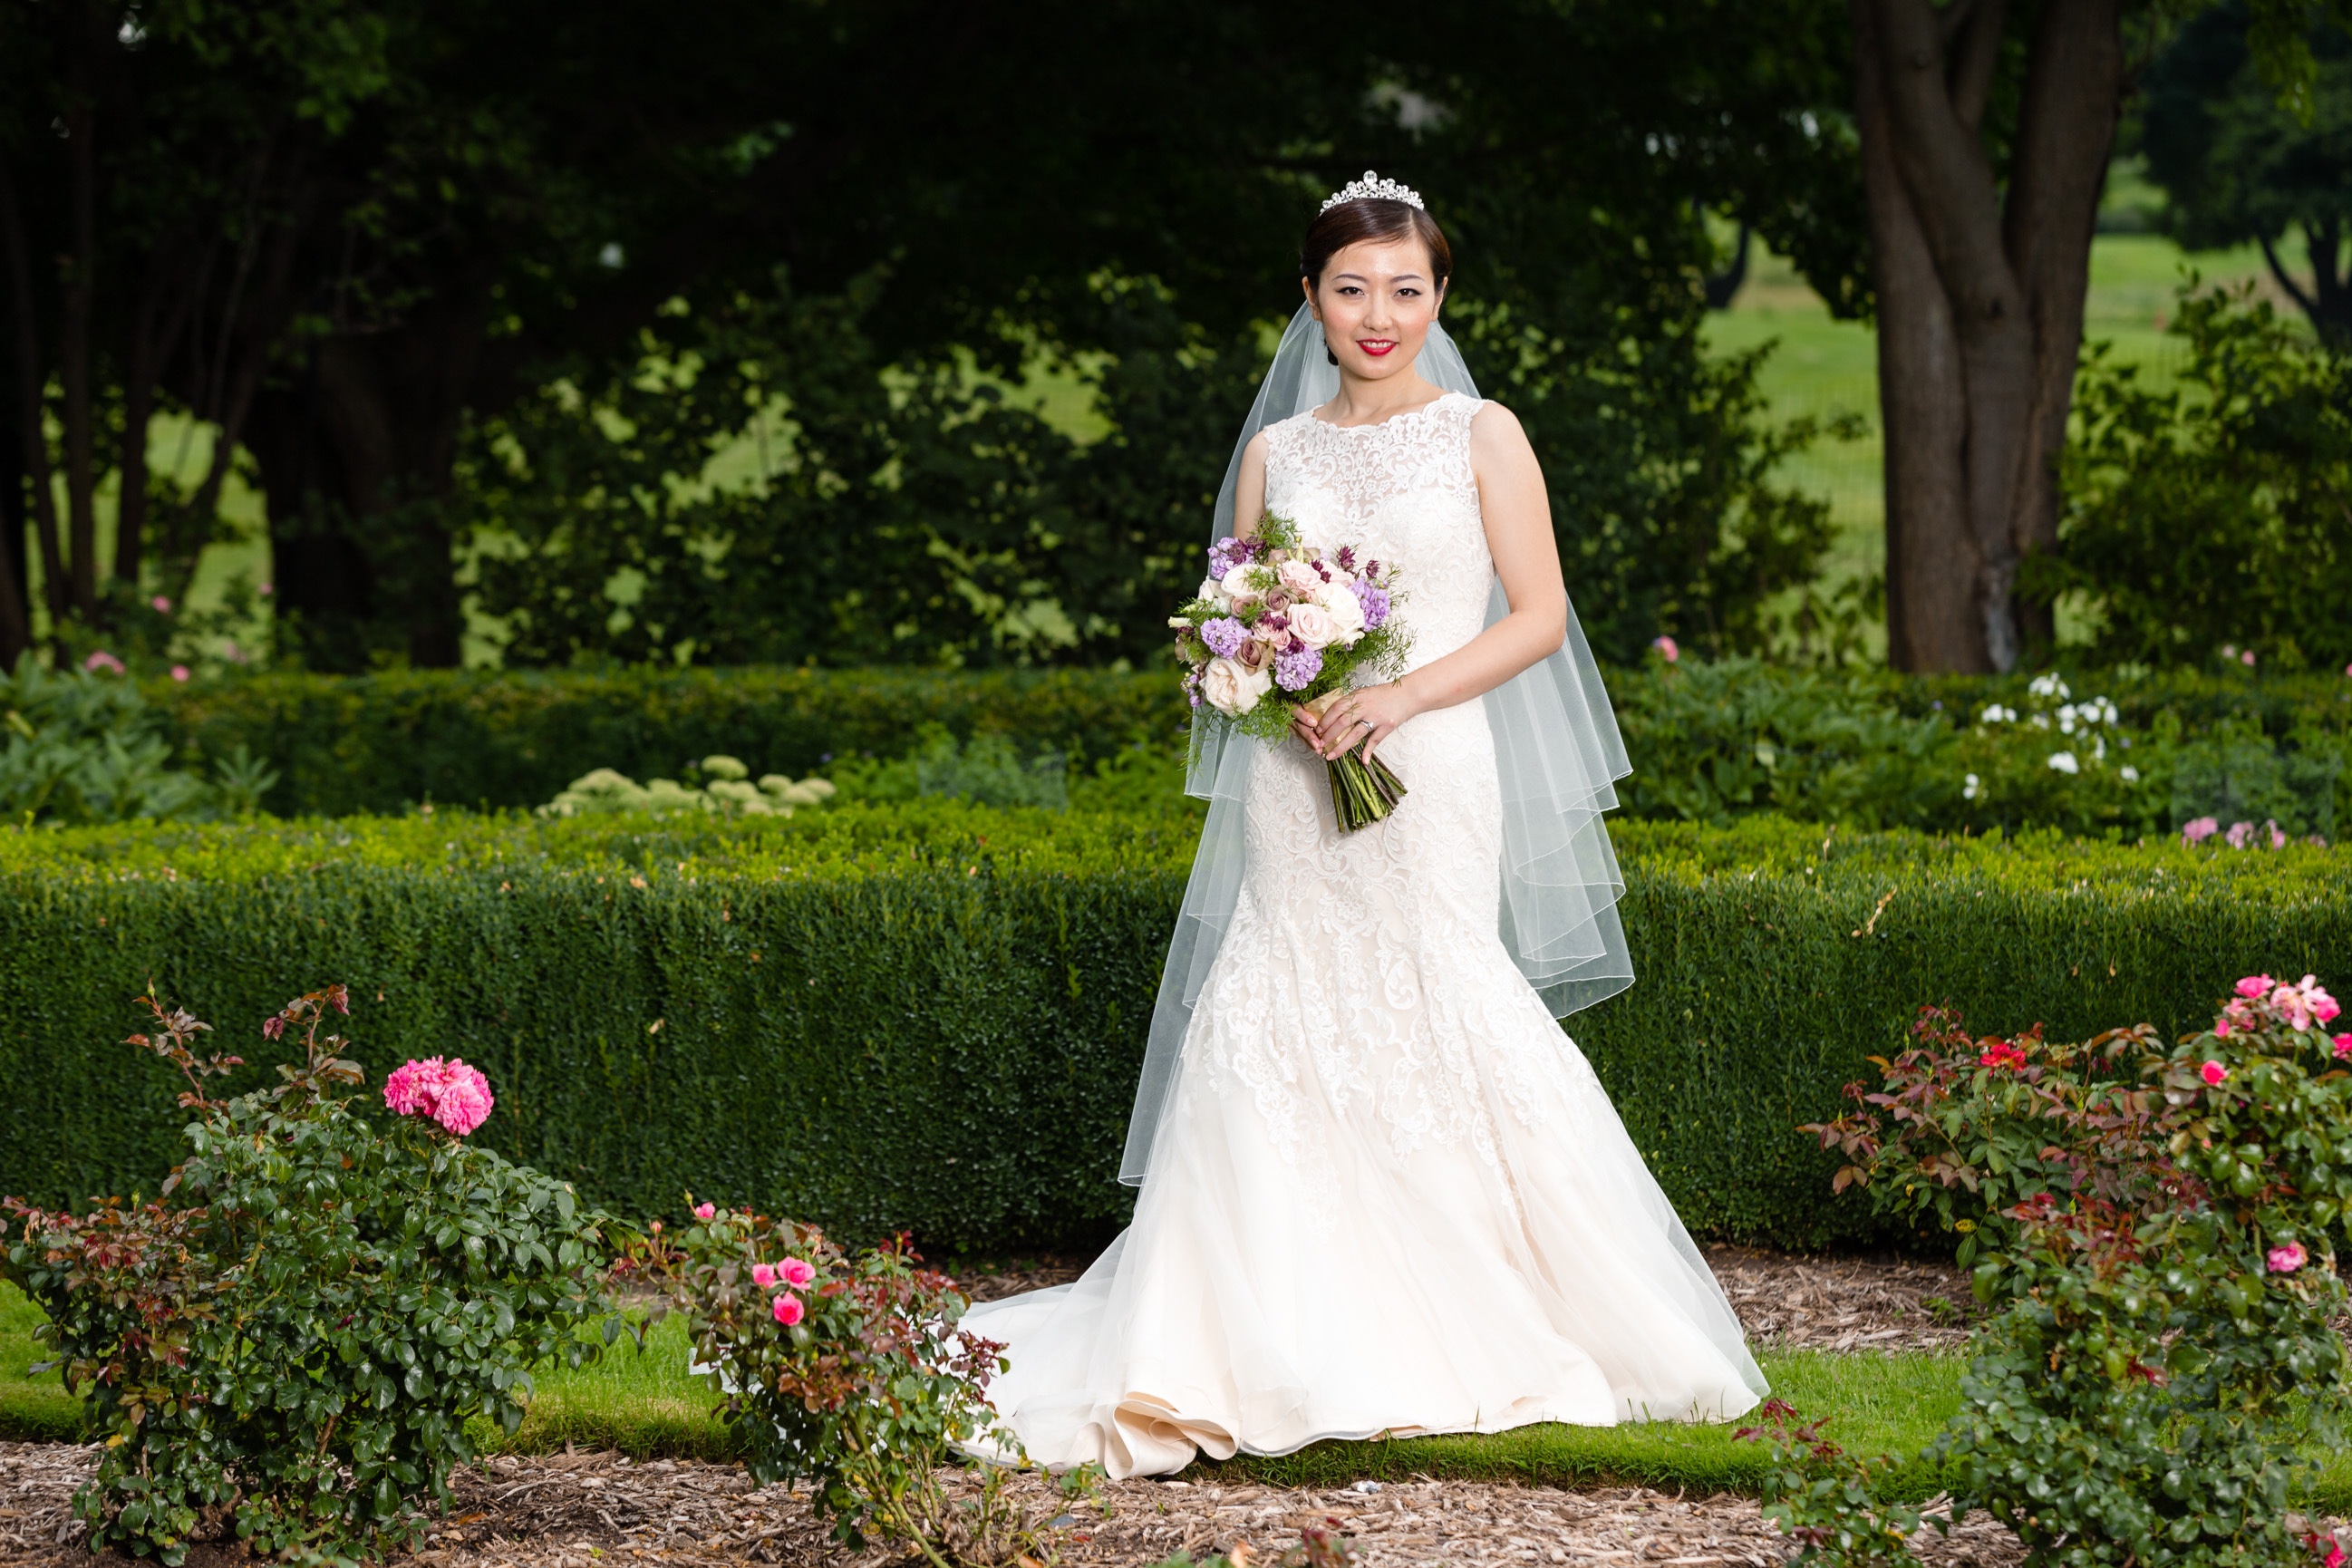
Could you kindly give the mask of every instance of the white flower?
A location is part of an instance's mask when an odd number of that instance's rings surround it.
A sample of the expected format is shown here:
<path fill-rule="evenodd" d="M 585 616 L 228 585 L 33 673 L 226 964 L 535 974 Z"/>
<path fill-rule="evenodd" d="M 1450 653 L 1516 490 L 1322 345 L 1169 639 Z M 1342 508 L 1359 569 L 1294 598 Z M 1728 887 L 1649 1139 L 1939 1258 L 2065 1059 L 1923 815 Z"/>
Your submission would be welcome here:
<path fill-rule="evenodd" d="M 2079 762 L 2071 751 L 2062 751 L 2051 754 L 2046 761 L 2052 770 L 2070 774 L 2077 774 L 2080 770 Z"/>
<path fill-rule="evenodd" d="M 2106 749 L 2103 737 L 2096 736 L 2093 738 L 2093 752 L 2095 760 L 2104 763 Z"/>
<path fill-rule="evenodd" d="M 2064 734 L 2073 733 L 2078 711 L 2070 704 L 2060 708 L 2057 715 L 2061 732 Z"/>
<path fill-rule="evenodd" d="M 1318 604 L 1310 600 L 1295 604 L 1286 613 L 1291 635 L 1310 647 L 1321 648 L 1335 641 L 1339 634 L 1330 613 Z"/>
<path fill-rule="evenodd" d="M 1361 602 L 1349 585 L 1344 582 L 1336 582 L 1326 585 L 1315 600 L 1329 616 L 1336 630 L 1335 640 L 1345 646 L 1353 643 L 1364 631 Z"/>
<path fill-rule="evenodd" d="M 1167 619 L 1167 626 L 1172 629 L 1189 629 L 1192 624 L 1188 618 L 1181 616 L 1171 616 Z"/>
<path fill-rule="evenodd" d="M 1194 597 L 1209 602 L 1222 611 L 1230 610 L 1232 603 L 1231 596 L 1219 580 L 1213 577 L 1205 577 Z"/>
<path fill-rule="evenodd" d="M 1201 687 L 1203 699 L 1221 713 L 1235 718 L 1252 711 L 1271 686 L 1273 678 L 1271 668 L 1264 667 L 1253 672 L 1233 658 L 1220 658 L 1212 659 L 1204 670 Z"/>
<path fill-rule="evenodd" d="M 2053 674 L 2046 674 L 2034 678 L 2029 684 L 2029 693 L 2038 697 L 2057 697 L 2063 700 L 2070 697 L 2071 693 L 2062 679 Z"/>
<path fill-rule="evenodd" d="M 2141 776 L 2138 770 L 2134 765 L 2126 764 L 2119 768 L 2119 775 L 2126 784 L 2136 784 Z"/>
<path fill-rule="evenodd" d="M 1965 775 L 1963 794 L 1964 799 L 1972 800 L 1978 798 L 1980 792 L 1980 778 L 1976 773 L 1969 773 Z"/>
<path fill-rule="evenodd" d="M 1264 595 L 1251 580 L 1262 569 L 1251 563 L 1244 563 L 1233 568 L 1221 581 L 1220 587 L 1230 606 L 1256 602 Z"/>
<path fill-rule="evenodd" d="M 2017 714 L 2013 709 L 2008 709 L 1998 703 L 1987 705 L 1980 716 L 1980 721 L 1989 724 L 2015 721 Z"/>

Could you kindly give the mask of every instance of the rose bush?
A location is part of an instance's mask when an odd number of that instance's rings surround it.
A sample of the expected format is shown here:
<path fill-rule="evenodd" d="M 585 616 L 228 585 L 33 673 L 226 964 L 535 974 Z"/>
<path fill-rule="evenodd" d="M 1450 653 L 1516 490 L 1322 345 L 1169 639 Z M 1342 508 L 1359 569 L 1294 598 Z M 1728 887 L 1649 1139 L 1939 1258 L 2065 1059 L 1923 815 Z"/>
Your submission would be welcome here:
<path fill-rule="evenodd" d="M 1003 1493 L 1000 1468 L 990 1465 L 980 1498 L 961 1505 L 939 1484 L 938 1471 L 961 1449 L 977 1448 L 1016 1458 L 1018 1443 L 999 1427 L 985 1392 L 1003 1348 L 957 1326 L 969 1301 L 947 1277 L 924 1268 L 901 1242 L 850 1254 L 812 1226 L 694 1203 L 692 1224 L 672 1240 L 659 1227 L 622 1266 L 665 1289 L 667 1302 L 688 1314 L 697 1365 L 713 1372 L 726 1395 L 720 1416 L 742 1436 L 750 1471 L 761 1483 L 809 1480 L 817 1510 L 833 1521 L 836 1540 L 860 1551 L 869 1531 L 918 1552 L 939 1568 L 957 1563 L 986 1568 L 1015 1561 L 1038 1542 L 1037 1524 Z"/>
<path fill-rule="evenodd" d="M 2352 1038 L 2327 1033 L 2338 1005 L 2311 974 L 2292 983 L 2250 974 L 2207 1029 L 2164 1047 L 2145 1026 L 2061 1048 L 2034 1037 L 1969 1043 L 1948 1016 L 1923 1018 L 1923 1044 L 1884 1066 L 1882 1090 L 1849 1089 L 1863 1110 L 1811 1130 L 1856 1161 L 1838 1174 L 1898 1212 L 1937 1217 L 1977 1250 L 1975 1293 L 2002 1310 L 1978 1335 L 1959 1412 L 1922 1458 L 1943 1466 L 1956 1520 L 1983 1508 L 2017 1534 L 2033 1564 L 2147 1568 L 2297 1561 L 2315 1546 L 2286 1505 L 2304 1452 L 2338 1444 L 2347 1387 L 2346 1349 L 2330 1324 L 2347 1304 L 2331 1240 L 2352 1199 Z M 1838 1526 L 1884 1512 L 1874 1498 L 1853 1496 L 1852 1475 L 1792 1450 L 1774 1503 L 1815 1555 L 1857 1563 L 1886 1561 L 1886 1542 Z"/>
<path fill-rule="evenodd" d="M 362 1079 L 341 1037 L 320 1033 L 331 1015 L 348 1012 L 348 994 L 339 985 L 291 1001 L 264 1029 L 302 1038 L 305 1059 L 274 1089 L 218 1101 L 206 1097 L 204 1080 L 240 1065 L 234 1056 L 196 1057 L 193 1046 L 210 1026 L 145 997 L 156 1031 L 130 1037 L 185 1073 L 188 1153 L 153 1203 L 106 1202 L 87 1215 L 44 1212 L 9 1198 L 0 1223 L 0 1272 L 47 1312 L 40 1332 L 85 1400 L 105 1448 L 94 1479 L 75 1498 L 93 1544 L 180 1563 L 193 1541 L 232 1532 L 254 1550 L 304 1559 L 374 1552 L 418 1535 L 425 1510 L 443 1500 L 451 1468 L 475 1457 L 466 1424 L 479 1415 L 514 1431 L 531 1385 L 529 1368 L 552 1359 L 576 1365 L 597 1351 L 579 1331 L 604 1312 L 603 1217 L 580 1206 L 569 1186 L 461 1141 L 489 1110 L 487 1083 L 446 1081 L 463 1064 L 409 1064 L 409 1087 L 433 1078 L 444 1113 L 374 1129 L 337 1095 Z"/>

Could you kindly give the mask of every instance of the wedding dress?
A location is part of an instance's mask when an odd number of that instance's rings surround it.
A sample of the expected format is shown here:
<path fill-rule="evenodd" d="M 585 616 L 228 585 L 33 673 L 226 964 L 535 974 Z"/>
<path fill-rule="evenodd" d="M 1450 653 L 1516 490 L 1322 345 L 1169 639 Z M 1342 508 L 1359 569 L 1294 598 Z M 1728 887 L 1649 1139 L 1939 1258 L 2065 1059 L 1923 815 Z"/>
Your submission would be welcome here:
<path fill-rule="evenodd" d="M 1188 1026 L 1132 1224 L 1076 1283 L 973 1307 L 965 1325 L 1009 1348 L 991 1398 L 1034 1461 L 1057 1466 L 1095 1461 L 1115 1477 L 1171 1472 L 1206 1454 L 1284 1454 L 1322 1438 L 1498 1430 L 1538 1421 L 1721 1420 L 1750 1409 L 1766 1388 L 1724 1295 L 1642 1161 L 1591 1068 L 1497 937 L 1502 824 L 1494 738 L 1478 700 L 1412 718 L 1381 749 L 1410 791 L 1388 821 L 1344 837 L 1336 829 L 1323 762 L 1296 740 L 1260 751 L 1251 769 L 1241 892 Z M 1326 551 L 1348 544 L 1399 569 L 1413 668 L 1461 647 L 1483 629 L 1495 579 L 1467 447 L 1479 400 L 1451 392 L 1425 407 L 1371 426 L 1339 427 L 1307 413 L 1267 426 L 1267 505 Z"/>

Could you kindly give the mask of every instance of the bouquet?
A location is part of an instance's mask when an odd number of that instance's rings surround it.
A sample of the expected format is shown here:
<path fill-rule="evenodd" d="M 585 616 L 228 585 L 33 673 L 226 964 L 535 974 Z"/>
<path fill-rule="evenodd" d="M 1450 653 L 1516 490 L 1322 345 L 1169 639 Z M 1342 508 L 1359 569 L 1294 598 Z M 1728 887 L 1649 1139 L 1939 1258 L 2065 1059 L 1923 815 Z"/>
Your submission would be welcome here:
<path fill-rule="evenodd" d="M 1208 549 L 1208 574 L 1196 595 L 1170 619 L 1188 700 L 1196 712 L 1204 703 L 1220 721 L 1259 740 L 1278 741 L 1302 711 L 1318 718 L 1345 693 L 1359 671 L 1387 679 L 1400 669 L 1408 644 L 1403 628 L 1391 618 L 1395 574 L 1344 545 L 1328 555 L 1300 542 L 1295 523 L 1268 512 L 1253 539 L 1223 538 Z M 1353 746 L 1327 763 L 1338 825 L 1349 833 L 1387 817 L 1406 789 L 1382 761 L 1364 759 Z"/>

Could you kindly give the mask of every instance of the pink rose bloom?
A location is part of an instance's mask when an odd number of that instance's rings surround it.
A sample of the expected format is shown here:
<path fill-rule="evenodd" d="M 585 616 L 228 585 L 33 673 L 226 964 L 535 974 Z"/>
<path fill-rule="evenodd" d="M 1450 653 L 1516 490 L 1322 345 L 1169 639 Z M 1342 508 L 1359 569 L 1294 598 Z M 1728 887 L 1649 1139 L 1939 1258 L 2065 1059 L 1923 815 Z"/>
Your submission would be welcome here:
<path fill-rule="evenodd" d="M 191 678 L 191 672 L 188 667 L 182 665 L 173 665 L 170 670 L 170 677 L 174 682 L 186 683 Z"/>
<path fill-rule="evenodd" d="M 2022 1049 L 2010 1042 L 1998 1042 L 1979 1056 L 1979 1065 L 1990 1068 L 2017 1070 L 2024 1068 L 2028 1064 L 2028 1058 Z"/>
<path fill-rule="evenodd" d="M 2300 1269 L 2307 1260 L 2305 1249 L 2298 1243 L 2290 1242 L 2269 1250 L 2266 1260 L 2269 1271 L 2275 1273 L 2292 1273 Z"/>
<path fill-rule="evenodd" d="M 1651 646 L 1665 662 L 1674 663 L 1678 661 L 1679 654 L 1678 645 L 1672 637 L 1662 635 L 1654 638 Z"/>
<path fill-rule="evenodd" d="M 1303 561 L 1284 562 L 1276 570 L 1276 577 L 1283 589 L 1295 600 L 1310 599 L 1321 590 L 1325 580 L 1312 565 Z"/>
<path fill-rule="evenodd" d="M 693 1216 L 698 1220 L 707 1221 L 713 1219 L 716 1214 L 715 1205 L 706 1202 L 694 1207 L 692 1211 Z"/>
<path fill-rule="evenodd" d="M 2239 657 L 2241 664 L 2247 668 L 2252 668 L 2256 662 L 2256 655 L 2253 649 L 2249 648 L 2242 651 Z"/>
<path fill-rule="evenodd" d="M 789 1328 L 802 1321 L 805 1314 L 805 1306 L 799 1298 L 786 1292 L 774 1298 L 772 1308 L 772 1317 L 777 1323 Z"/>
<path fill-rule="evenodd" d="M 2234 987 L 2237 996 L 2251 999 L 2261 997 L 2273 989 L 2278 984 L 2268 974 L 2256 974 L 2242 978 Z"/>
<path fill-rule="evenodd" d="M 260 596 L 268 597 L 274 594 L 274 584 L 268 582 L 264 582 L 258 585 L 257 592 Z"/>
<path fill-rule="evenodd" d="M 2264 826 L 2270 834 L 2272 848 L 2275 849 L 2282 848 L 2287 844 L 2287 835 L 2276 824 L 2274 820 L 2266 819 Z"/>
<path fill-rule="evenodd" d="M 2332 1535 L 2328 1540 L 2328 1550 L 2323 1563 L 2323 1568 L 2343 1568 L 2346 1555 L 2340 1543 Z M 2352 674 L 2352 667 L 2347 667 L 2347 674 Z"/>
<path fill-rule="evenodd" d="M 387 1108 L 399 1115 L 430 1114 L 430 1107 L 437 1096 L 443 1066 L 443 1059 L 437 1057 L 422 1060 L 409 1060 L 388 1076 L 383 1088 L 383 1100 Z"/>
<path fill-rule="evenodd" d="M 2241 821 L 2231 825 L 2225 836 L 2226 840 L 2232 849 L 2244 849 L 2253 831 L 2252 823 L 2246 821 Z"/>
<path fill-rule="evenodd" d="M 2181 831 L 2185 842 L 2191 845 L 2201 842 L 2219 831 L 2218 819 L 2210 816 L 2194 819 L 2183 825 Z"/>
<path fill-rule="evenodd" d="M 2334 1055 L 2339 1058 L 2352 1058 L 2352 1033 L 2336 1034 L 2333 1038 Z"/>
<path fill-rule="evenodd" d="M 2209 1059 L 2200 1068 L 2200 1076 L 2208 1086 L 2218 1086 L 2226 1080 L 2229 1075 L 2228 1070 L 2217 1060 Z"/>
<path fill-rule="evenodd" d="M 478 1070 L 454 1058 L 447 1065 L 438 1100 L 432 1112 L 434 1120 L 454 1136 L 467 1136 L 486 1121 L 495 1102 L 485 1076 Z"/>
<path fill-rule="evenodd" d="M 170 615 L 172 608 L 172 602 L 168 596 L 157 595 L 151 601 L 152 608 L 161 614 Z"/>
<path fill-rule="evenodd" d="M 103 671 L 119 675 L 124 673 L 124 665 L 117 657 L 102 649 L 93 651 L 85 659 L 83 668 L 89 672 Z"/>
<path fill-rule="evenodd" d="M 755 1284 L 763 1289 L 771 1288 L 775 1284 L 777 1273 L 775 1267 L 770 1263 L 761 1262 L 753 1264 L 751 1273 Z"/>
<path fill-rule="evenodd" d="M 799 1258 L 787 1258 L 778 1269 L 779 1276 L 789 1285 L 795 1288 L 806 1287 L 814 1279 L 815 1271 L 811 1264 Z"/>
<path fill-rule="evenodd" d="M 2225 1037 L 2231 1033 L 2231 1026 L 2228 1018 L 2225 1017 L 2217 1021 L 2212 1032 L 2219 1037 Z"/>

